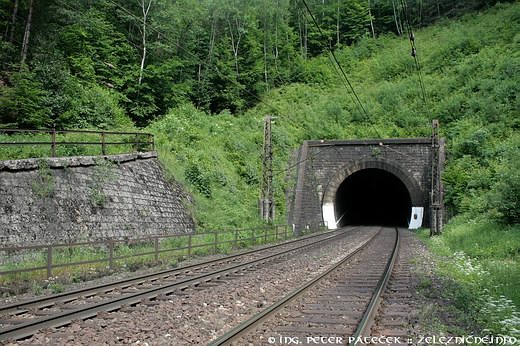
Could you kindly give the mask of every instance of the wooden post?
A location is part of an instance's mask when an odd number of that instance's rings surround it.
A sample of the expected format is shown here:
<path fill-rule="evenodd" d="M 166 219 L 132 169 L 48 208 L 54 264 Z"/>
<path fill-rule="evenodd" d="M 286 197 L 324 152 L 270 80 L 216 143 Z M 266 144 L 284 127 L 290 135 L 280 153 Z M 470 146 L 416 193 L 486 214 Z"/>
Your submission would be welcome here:
<path fill-rule="evenodd" d="M 109 268 L 111 271 L 114 267 L 114 262 L 113 258 L 114 252 L 114 242 L 112 238 L 110 238 L 108 239 L 109 257 Z"/>
<path fill-rule="evenodd" d="M 154 151 L 155 149 L 154 140 L 154 136 L 151 134 L 147 135 L 149 136 L 149 144 L 151 151 Z"/>
<path fill-rule="evenodd" d="M 106 155 L 106 147 L 105 132 L 101 132 L 101 139 L 102 151 L 102 155 Z"/>
<path fill-rule="evenodd" d="M 138 152 L 139 152 L 139 134 L 136 134 L 135 139 L 135 151 Z"/>
<path fill-rule="evenodd" d="M 155 260 L 156 264 L 158 262 L 159 252 L 159 238 L 156 236 L 154 239 L 155 256 Z"/>
<path fill-rule="evenodd" d="M 218 231 L 215 231 L 214 234 L 214 250 L 216 254 L 218 250 L 217 243 L 218 245 Z"/>
<path fill-rule="evenodd" d="M 53 277 L 52 276 L 52 260 L 53 250 L 52 246 L 48 246 L 47 249 L 47 278 Z"/>
<path fill-rule="evenodd" d="M 188 256 L 192 255 L 191 254 L 192 246 L 192 234 L 190 233 L 188 237 Z"/>
<path fill-rule="evenodd" d="M 56 132 L 55 128 L 53 128 L 51 134 L 51 155 L 52 157 L 56 157 Z"/>

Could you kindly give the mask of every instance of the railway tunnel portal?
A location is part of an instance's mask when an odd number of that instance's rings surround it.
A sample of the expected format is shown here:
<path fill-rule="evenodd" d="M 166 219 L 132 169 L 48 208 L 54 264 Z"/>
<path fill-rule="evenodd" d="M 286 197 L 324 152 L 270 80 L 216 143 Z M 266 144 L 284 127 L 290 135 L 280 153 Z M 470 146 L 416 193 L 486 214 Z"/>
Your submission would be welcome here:
<path fill-rule="evenodd" d="M 428 227 L 430 220 L 430 192 L 432 185 L 432 167 L 434 151 L 431 138 L 417 138 L 411 139 L 361 140 L 337 141 L 305 141 L 292 158 L 298 168 L 294 175 L 295 187 L 287 197 L 288 222 L 294 226 L 296 233 L 317 222 L 323 222 L 331 229 L 351 225 L 378 225 L 407 227 L 412 229 L 424 226 Z M 444 155 L 439 155 L 438 170 L 442 170 Z M 438 151 L 444 153 L 444 142 L 441 140 Z"/>

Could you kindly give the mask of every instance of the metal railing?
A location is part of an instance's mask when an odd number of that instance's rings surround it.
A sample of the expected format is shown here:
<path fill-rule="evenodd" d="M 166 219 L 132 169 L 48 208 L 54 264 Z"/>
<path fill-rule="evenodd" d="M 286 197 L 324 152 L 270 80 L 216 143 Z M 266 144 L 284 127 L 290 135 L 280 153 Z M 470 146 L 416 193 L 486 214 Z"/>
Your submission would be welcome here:
<path fill-rule="evenodd" d="M 47 277 L 53 277 L 53 269 L 75 266 L 80 266 L 106 262 L 110 270 L 114 269 L 116 262 L 134 257 L 153 256 L 153 261 L 158 263 L 162 254 L 176 252 L 189 256 L 193 254 L 195 249 L 204 248 L 209 252 L 216 253 L 221 245 L 230 244 L 234 249 L 244 245 L 256 245 L 285 240 L 294 235 L 287 225 L 275 225 L 249 229 L 240 229 L 229 231 L 220 231 L 201 233 L 193 233 L 170 235 L 160 235 L 131 239 L 123 239 L 107 238 L 102 240 L 89 242 L 55 244 L 12 247 L 0 247 L 0 255 L 6 263 L 0 266 L 4 268 L 15 263 L 19 265 L 27 261 L 22 258 L 29 256 L 28 251 L 34 251 L 39 252 L 39 256 L 45 258 L 39 260 L 37 266 L 32 267 L 0 271 L 0 276 L 39 271 L 46 271 Z M 104 257 L 95 259 L 84 260 L 73 262 L 55 263 L 54 256 L 59 250 L 63 252 L 78 247 L 86 248 L 97 255 L 104 249 Z M 123 245 L 130 246 L 148 244 L 142 252 L 118 255 L 118 248 Z M 172 243 L 178 243 L 178 246 L 167 246 Z M 12 260 L 13 256 L 20 257 Z"/>
<path fill-rule="evenodd" d="M 0 142 L 0 146 L 17 146 L 32 145 L 49 146 L 51 151 L 51 156 L 56 158 L 56 151 L 58 146 L 74 145 L 85 146 L 100 146 L 102 155 L 107 155 L 107 146 L 120 145 L 132 145 L 133 151 L 153 151 L 155 147 L 153 134 L 148 133 L 134 132 L 95 131 L 85 130 L 71 130 L 39 129 L 34 130 L 24 129 L 18 129 L 0 128 L 0 134 L 4 133 L 9 134 L 47 134 L 49 137 L 49 141 L 34 141 Z M 67 141 L 66 134 L 98 135 L 99 140 L 95 141 Z M 126 141 L 111 139 L 115 136 L 128 138 Z"/>

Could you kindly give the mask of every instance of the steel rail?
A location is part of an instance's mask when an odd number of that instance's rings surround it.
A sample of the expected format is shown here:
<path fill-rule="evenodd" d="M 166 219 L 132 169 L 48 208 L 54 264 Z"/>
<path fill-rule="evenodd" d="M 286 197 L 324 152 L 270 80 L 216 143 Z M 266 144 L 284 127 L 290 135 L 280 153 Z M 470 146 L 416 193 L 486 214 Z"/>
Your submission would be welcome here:
<path fill-rule="evenodd" d="M 349 346 L 355 346 L 361 343 L 361 338 L 369 335 L 382 299 L 381 295 L 386 287 L 391 275 L 396 260 L 398 255 L 400 244 L 399 230 L 396 226 L 396 237 L 393 249 L 392 254 L 388 261 L 383 274 L 379 281 L 375 291 L 365 312 L 354 334 L 352 335 L 353 341 L 349 343 Z"/>
<path fill-rule="evenodd" d="M 162 277 L 206 267 L 215 264 L 220 264 L 244 256 L 289 245 L 311 239 L 332 234 L 337 232 L 337 230 L 333 230 L 281 243 L 262 247 L 253 250 L 245 251 L 230 255 L 217 259 L 161 271 L 120 280 L 104 284 L 82 288 L 75 290 L 56 294 L 42 297 L 36 297 L 28 301 L 16 302 L 8 305 L 0 306 L 0 315 L 17 312 L 17 314 L 24 313 L 29 308 L 46 308 L 51 306 L 58 302 L 71 301 L 78 297 L 88 295 L 95 294 L 101 291 L 107 292 L 122 286 L 131 285 L 144 280 L 151 280 L 155 278 L 159 279 Z M 350 232 L 359 228 L 353 228 L 348 230 Z M 46 267 L 42 267 L 44 270 Z"/>
<path fill-rule="evenodd" d="M 182 279 L 176 282 L 157 287 L 150 288 L 137 293 L 132 293 L 105 301 L 82 307 L 75 310 L 68 310 L 52 315 L 39 318 L 6 328 L 0 330 L 0 341 L 26 338 L 34 334 L 43 328 L 58 327 L 69 324 L 72 320 L 79 319 L 81 320 L 95 317 L 98 313 L 103 311 L 108 312 L 117 310 L 124 306 L 132 306 L 144 301 L 151 300 L 163 295 L 170 295 L 188 288 L 201 286 L 215 279 L 224 279 L 261 265 L 275 261 L 280 258 L 289 254 L 305 248 L 313 247 L 322 243 L 328 241 L 347 235 L 349 233 L 343 231 L 312 243 L 302 245 L 257 259 L 225 268 L 206 273 L 190 278 Z"/>
<path fill-rule="evenodd" d="M 375 238 L 381 234 L 383 228 L 380 228 L 380 230 L 366 242 L 359 246 L 352 252 L 346 256 L 332 267 L 300 287 L 296 289 L 274 304 L 269 307 L 215 340 L 208 344 L 208 346 L 214 346 L 229 345 L 238 339 L 246 333 L 257 326 L 277 312 L 286 305 L 297 298 L 324 279 L 330 274 L 341 267 L 345 263 L 373 242 Z"/>

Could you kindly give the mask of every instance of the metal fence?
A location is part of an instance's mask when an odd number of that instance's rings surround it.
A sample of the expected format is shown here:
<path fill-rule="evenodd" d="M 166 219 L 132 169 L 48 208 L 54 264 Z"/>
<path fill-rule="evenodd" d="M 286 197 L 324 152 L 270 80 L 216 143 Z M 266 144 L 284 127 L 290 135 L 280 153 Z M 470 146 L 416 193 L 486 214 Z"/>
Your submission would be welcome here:
<path fill-rule="evenodd" d="M 6 261 L 0 268 L 4 269 L 15 262 L 20 266 L 24 261 L 20 256 L 24 257 L 32 250 L 45 258 L 39 261 L 38 265 L 28 268 L 22 268 L 0 271 L 0 276 L 17 274 L 38 271 L 46 271 L 47 277 L 53 277 L 53 269 L 66 267 L 79 266 L 106 262 L 109 269 L 114 269 L 116 261 L 125 260 L 133 257 L 152 256 L 155 263 L 159 263 L 161 255 L 166 253 L 181 252 L 189 256 L 193 254 L 195 249 L 204 248 L 209 252 L 218 252 L 220 246 L 227 244 L 233 248 L 237 248 L 246 245 L 256 245 L 285 240 L 294 235 L 287 225 L 275 225 L 249 229 L 241 229 L 230 231 L 220 231 L 201 233 L 194 233 L 170 235 L 161 235 L 130 239 L 123 239 L 107 238 L 103 240 L 88 242 L 10 247 L 0 247 L 0 255 Z M 73 248 L 86 248 L 97 253 L 104 251 L 104 257 L 100 258 L 71 262 L 55 263 L 54 256 L 57 252 Z M 118 247 L 125 246 L 140 245 L 146 245 L 142 252 L 118 255 Z M 309 233 L 317 229 L 308 229 L 305 233 Z M 8 258 L 17 257 L 14 261 Z"/>
<path fill-rule="evenodd" d="M 50 146 L 51 157 L 56 157 L 56 151 L 58 146 L 74 145 L 83 146 L 99 146 L 101 155 L 106 155 L 108 146 L 121 145 L 131 145 L 134 151 L 154 151 L 154 134 L 137 132 L 122 132 L 100 131 L 76 130 L 36 129 L 38 130 L 0 128 L 0 134 L 44 134 L 48 135 L 49 141 L 29 141 L 5 142 L 0 142 L 0 146 L 24 146 L 29 145 Z M 96 141 L 67 141 L 66 134 L 74 134 L 95 135 L 100 139 Z M 125 140 L 118 139 L 122 136 L 125 137 Z M 119 138 L 113 139 L 117 136 Z"/>

